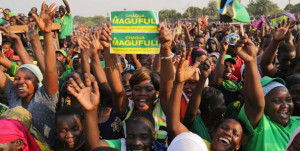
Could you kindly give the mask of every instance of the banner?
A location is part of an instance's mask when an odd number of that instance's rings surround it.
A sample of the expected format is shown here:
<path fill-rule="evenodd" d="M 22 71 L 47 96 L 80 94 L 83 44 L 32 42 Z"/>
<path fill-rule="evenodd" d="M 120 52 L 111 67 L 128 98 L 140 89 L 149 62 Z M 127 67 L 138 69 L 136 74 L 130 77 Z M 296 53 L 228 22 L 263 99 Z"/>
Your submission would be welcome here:
<path fill-rule="evenodd" d="M 111 14 L 112 36 L 111 35 L 112 40 L 111 44 L 110 53 L 141 54 L 158 54 L 160 50 L 160 45 L 158 39 L 159 34 L 157 30 L 157 26 L 159 22 L 158 13 L 154 11 L 112 11 Z"/>
<path fill-rule="evenodd" d="M 111 20 L 112 28 L 112 32 L 157 32 L 157 26 L 159 23 L 158 13 L 154 11 L 112 11 L 111 14 Z"/>
<path fill-rule="evenodd" d="M 111 49 L 111 53 L 117 53 L 136 54 L 152 54 L 159 53 L 160 47 L 160 45 L 158 39 L 158 34 L 156 33 L 113 33 L 112 36 Z"/>
<path fill-rule="evenodd" d="M 278 22 L 282 22 L 284 19 L 286 23 L 288 19 L 288 17 L 286 16 L 280 16 L 282 17 L 275 18 L 271 20 L 271 26 L 274 27 L 278 26 Z"/>

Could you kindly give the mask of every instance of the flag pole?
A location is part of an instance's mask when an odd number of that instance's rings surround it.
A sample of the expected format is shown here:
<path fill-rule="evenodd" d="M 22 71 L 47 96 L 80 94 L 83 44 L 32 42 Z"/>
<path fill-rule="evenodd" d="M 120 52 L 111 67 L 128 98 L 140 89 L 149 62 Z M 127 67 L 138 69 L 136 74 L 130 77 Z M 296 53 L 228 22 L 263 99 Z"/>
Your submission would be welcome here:
<path fill-rule="evenodd" d="M 244 35 L 244 31 L 243 24 L 242 23 L 238 24 L 240 25 L 240 30 L 243 37 Z"/>

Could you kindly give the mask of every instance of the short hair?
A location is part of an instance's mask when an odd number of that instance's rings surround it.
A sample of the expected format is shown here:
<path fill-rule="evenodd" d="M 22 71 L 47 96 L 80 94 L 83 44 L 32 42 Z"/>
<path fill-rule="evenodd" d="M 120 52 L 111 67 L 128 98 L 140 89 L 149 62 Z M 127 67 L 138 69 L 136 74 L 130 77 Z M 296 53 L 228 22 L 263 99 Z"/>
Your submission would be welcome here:
<path fill-rule="evenodd" d="M 61 108 L 56 112 L 55 121 L 57 124 L 57 119 L 62 116 L 73 116 L 73 115 L 77 116 L 80 120 L 81 122 L 83 118 L 83 114 L 81 110 L 73 106 L 67 105 L 65 106 L 64 106 Z"/>
<path fill-rule="evenodd" d="M 11 48 L 12 44 L 12 41 L 11 40 L 8 40 L 4 41 L 2 45 L 10 45 Z"/>
<path fill-rule="evenodd" d="M 202 35 L 198 35 L 193 39 L 197 40 L 195 39 L 201 38 L 205 39 L 206 38 Z"/>
<path fill-rule="evenodd" d="M 283 44 L 281 44 L 278 49 L 278 55 L 282 53 L 288 53 L 296 51 L 295 50 L 295 49 L 292 45 L 285 43 Z"/>
<path fill-rule="evenodd" d="M 145 124 L 153 131 L 155 131 L 155 122 L 153 117 L 152 114 L 146 111 L 134 111 L 129 118 L 125 121 L 126 123 L 131 122 L 139 121 Z"/>
<path fill-rule="evenodd" d="M 236 121 L 241 125 L 243 134 L 247 134 L 248 132 L 246 127 L 244 123 L 239 119 L 235 117 L 229 117 L 227 118 L 222 119 L 218 121 L 217 121 L 213 127 L 213 131 L 214 131 L 223 123 L 228 120 L 235 120 Z"/>
<path fill-rule="evenodd" d="M 160 78 L 157 72 L 150 70 L 145 67 L 142 67 L 134 71 L 130 80 L 130 85 L 133 89 L 134 85 L 136 85 L 146 80 L 150 80 L 152 84 L 153 84 L 156 91 L 158 91 L 160 86 Z"/>
<path fill-rule="evenodd" d="M 222 92 L 219 90 L 215 88 L 211 87 L 206 87 L 205 89 L 204 87 L 201 98 L 201 102 L 200 109 L 203 114 L 205 114 L 209 112 L 209 106 L 213 106 L 222 101 L 225 102 L 224 96 Z"/>

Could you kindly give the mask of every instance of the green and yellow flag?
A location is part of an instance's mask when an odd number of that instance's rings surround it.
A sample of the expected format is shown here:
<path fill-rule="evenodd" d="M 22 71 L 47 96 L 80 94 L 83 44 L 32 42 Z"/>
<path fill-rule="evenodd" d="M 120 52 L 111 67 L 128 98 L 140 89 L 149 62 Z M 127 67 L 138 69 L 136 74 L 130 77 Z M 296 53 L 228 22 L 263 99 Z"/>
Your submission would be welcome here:
<path fill-rule="evenodd" d="M 250 17 L 247 11 L 243 5 L 236 0 L 218 0 L 217 6 L 217 10 L 223 15 L 227 15 L 227 16 L 231 17 L 231 19 L 235 20 L 242 23 L 250 23 Z"/>

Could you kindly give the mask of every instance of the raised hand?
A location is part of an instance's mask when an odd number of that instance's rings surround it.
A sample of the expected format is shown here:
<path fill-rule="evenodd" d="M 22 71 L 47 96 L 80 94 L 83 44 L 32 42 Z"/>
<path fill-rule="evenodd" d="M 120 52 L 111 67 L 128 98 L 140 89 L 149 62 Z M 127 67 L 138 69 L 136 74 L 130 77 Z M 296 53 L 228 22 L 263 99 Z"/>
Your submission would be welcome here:
<path fill-rule="evenodd" d="M 32 14 L 36 22 L 39 27 L 40 31 L 41 31 L 45 33 L 50 33 L 52 30 L 52 24 L 54 20 L 56 11 L 57 11 L 58 7 L 55 7 L 54 9 L 55 3 L 52 3 L 48 9 L 46 11 L 46 6 L 45 2 L 43 2 L 40 15 L 39 18 L 36 14 Z"/>
<path fill-rule="evenodd" d="M 102 45 L 104 48 L 105 50 L 105 48 L 109 48 L 110 46 L 110 42 L 112 41 L 111 36 L 111 23 L 106 23 L 108 24 L 103 25 L 101 33 L 101 36 L 100 41 Z"/>
<path fill-rule="evenodd" d="M 95 32 L 94 34 L 90 36 L 91 45 L 94 49 L 99 50 L 103 50 L 103 46 L 101 44 L 99 40 L 100 39 L 101 31 L 100 29 L 96 31 Z"/>
<path fill-rule="evenodd" d="M 35 31 L 35 24 L 36 26 L 35 22 L 30 22 L 32 23 L 28 24 L 28 32 L 26 32 L 26 36 L 28 41 L 31 41 L 35 38 L 33 37 L 38 35 Z"/>
<path fill-rule="evenodd" d="M 200 66 L 199 66 L 201 74 L 201 76 L 200 74 L 201 78 L 206 79 L 211 73 L 211 61 L 208 59 L 204 60 L 206 61 L 201 62 Z"/>
<path fill-rule="evenodd" d="M 177 70 L 176 75 L 175 81 L 179 82 L 181 82 L 179 83 L 184 82 L 191 78 L 194 74 L 196 72 L 196 68 L 198 67 L 200 63 L 199 62 L 195 62 L 193 66 L 190 66 L 189 64 L 190 60 L 189 62 L 191 55 L 191 49 L 188 54 L 187 56 L 186 54 L 186 50 L 184 47 L 183 52 L 183 54 L 179 63 L 178 66 Z"/>
<path fill-rule="evenodd" d="M 1 26 L 0 25 L 0 30 L 4 31 L 3 32 L 3 35 L 7 37 L 15 40 L 16 39 L 21 37 L 18 36 L 14 33 L 13 33 L 5 27 Z"/>
<path fill-rule="evenodd" d="M 163 23 L 161 23 L 158 25 L 159 37 L 159 41 L 161 45 L 161 49 L 162 51 L 161 53 L 162 57 L 164 52 L 165 54 L 165 51 L 171 51 L 172 42 L 173 36 L 172 38 L 172 33 L 168 28 L 163 25 Z"/>
<path fill-rule="evenodd" d="M 70 80 L 70 83 L 67 88 L 70 94 L 74 96 L 80 103 L 86 111 L 90 111 L 95 110 L 97 109 L 100 101 L 100 95 L 97 83 L 96 81 L 92 82 L 88 74 L 86 73 L 85 72 L 84 79 L 85 77 L 85 82 L 86 84 L 83 83 L 78 74 L 76 74 L 74 75 L 75 81 L 72 77 Z"/>
<path fill-rule="evenodd" d="M 240 39 L 236 44 L 234 49 L 236 53 L 240 58 L 244 60 L 244 61 L 249 63 L 250 62 L 255 61 L 257 52 L 257 49 L 254 43 L 250 40 L 250 38 L 249 40 L 247 35 L 246 35 Z"/>
<path fill-rule="evenodd" d="M 222 41 L 221 40 L 221 45 L 222 51 L 227 52 L 229 45 L 229 39 L 225 37 L 224 37 Z"/>
<path fill-rule="evenodd" d="M 285 26 L 284 21 L 282 25 L 281 24 L 277 25 L 279 26 L 275 28 L 275 31 L 273 35 L 273 40 L 277 41 L 281 41 L 285 39 L 289 34 L 289 31 L 290 23 L 287 23 Z"/>

